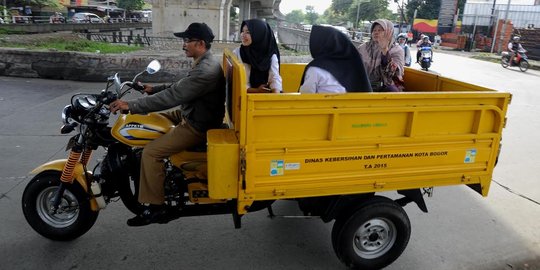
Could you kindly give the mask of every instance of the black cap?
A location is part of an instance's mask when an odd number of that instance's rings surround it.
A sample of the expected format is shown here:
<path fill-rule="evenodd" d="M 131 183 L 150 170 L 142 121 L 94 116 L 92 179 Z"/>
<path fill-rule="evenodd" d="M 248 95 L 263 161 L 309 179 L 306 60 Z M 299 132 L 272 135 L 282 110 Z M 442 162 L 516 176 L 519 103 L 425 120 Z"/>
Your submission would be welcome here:
<path fill-rule="evenodd" d="M 175 37 L 186 38 L 193 38 L 203 40 L 208 43 L 210 43 L 213 41 L 214 37 L 212 30 L 204 23 L 193 23 L 189 25 L 187 29 L 183 32 L 174 33 Z"/>

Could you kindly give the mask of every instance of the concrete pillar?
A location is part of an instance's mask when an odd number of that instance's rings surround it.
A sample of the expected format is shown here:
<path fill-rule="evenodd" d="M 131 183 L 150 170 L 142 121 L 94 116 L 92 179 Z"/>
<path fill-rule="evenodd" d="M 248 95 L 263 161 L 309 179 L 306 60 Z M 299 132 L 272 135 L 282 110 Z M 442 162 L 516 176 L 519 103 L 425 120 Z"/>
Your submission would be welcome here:
<path fill-rule="evenodd" d="M 229 40 L 230 30 L 229 23 L 230 25 L 230 11 L 232 4 L 232 0 L 223 0 L 224 4 L 223 2 L 224 9 L 223 7 L 223 13 L 222 26 L 223 36 L 222 40 Z"/>
<path fill-rule="evenodd" d="M 153 16 L 152 31 L 154 36 L 172 36 L 172 33 L 184 31 L 188 25 L 194 22 L 204 22 L 211 28 L 214 33 L 216 40 L 222 40 L 227 38 L 228 33 L 228 20 L 229 16 L 230 0 L 152 0 L 152 10 Z M 227 23 L 224 23 L 226 19 Z"/>
<path fill-rule="evenodd" d="M 241 22 L 245 20 L 251 19 L 251 0 L 239 0 L 239 11 L 240 9 L 239 16 L 239 21 Z"/>

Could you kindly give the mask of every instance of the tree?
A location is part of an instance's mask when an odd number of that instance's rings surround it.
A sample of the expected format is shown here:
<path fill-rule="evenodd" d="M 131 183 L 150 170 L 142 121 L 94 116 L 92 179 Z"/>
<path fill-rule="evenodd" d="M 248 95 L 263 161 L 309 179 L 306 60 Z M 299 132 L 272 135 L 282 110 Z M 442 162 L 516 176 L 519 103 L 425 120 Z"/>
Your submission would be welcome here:
<path fill-rule="evenodd" d="M 40 10 L 44 7 L 54 7 L 52 8 L 58 7 L 60 6 L 56 0 L 31 0 L 27 2 L 26 1 L 22 2 L 21 6 L 24 6 L 29 4 L 36 7 Z"/>
<path fill-rule="evenodd" d="M 330 8 L 337 14 L 341 15 L 346 14 L 353 3 L 353 0 L 332 0 L 332 3 Z"/>
<path fill-rule="evenodd" d="M 294 23 L 299 24 L 303 23 L 305 19 L 305 15 L 303 11 L 298 9 L 299 10 L 293 10 L 289 13 L 285 15 L 285 20 L 290 23 Z"/>
<path fill-rule="evenodd" d="M 126 11 L 139 10 L 143 7 L 145 3 L 144 0 L 118 0 L 117 3 L 119 8 L 122 8 L 126 10 Z"/>
<path fill-rule="evenodd" d="M 308 5 L 307 7 L 306 5 L 306 12 L 305 19 L 308 23 L 312 25 L 316 24 L 317 21 L 319 17 L 319 14 L 314 10 L 314 6 L 312 6 Z"/>
<path fill-rule="evenodd" d="M 335 25 L 336 25 L 344 21 L 346 21 L 345 16 L 339 14 L 331 8 L 327 8 L 321 17 L 321 21 L 323 21 L 328 24 Z"/>
<path fill-rule="evenodd" d="M 377 19 L 381 19 L 381 18 L 393 20 L 394 18 L 391 11 L 388 8 L 388 2 L 385 0 L 372 0 L 364 1 L 360 0 L 355 2 L 348 10 L 348 17 L 350 21 L 356 22 L 356 16 L 358 12 L 358 21 L 373 21 Z M 361 7 L 358 10 L 358 5 Z"/>
<path fill-rule="evenodd" d="M 416 18 L 429 19 L 437 19 L 439 15 L 441 0 L 410 0 L 406 6 L 407 12 L 406 12 L 408 20 L 412 22 L 415 10 L 417 10 Z"/>
<path fill-rule="evenodd" d="M 333 24 L 338 23 L 342 23 L 346 21 L 354 22 L 355 25 L 358 18 L 359 22 L 364 20 L 371 21 L 381 18 L 389 19 L 393 20 L 394 18 L 391 11 L 388 8 L 388 0 L 332 0 L 332 4 L 329 10 L 325 11 L 324 18 Z"/>

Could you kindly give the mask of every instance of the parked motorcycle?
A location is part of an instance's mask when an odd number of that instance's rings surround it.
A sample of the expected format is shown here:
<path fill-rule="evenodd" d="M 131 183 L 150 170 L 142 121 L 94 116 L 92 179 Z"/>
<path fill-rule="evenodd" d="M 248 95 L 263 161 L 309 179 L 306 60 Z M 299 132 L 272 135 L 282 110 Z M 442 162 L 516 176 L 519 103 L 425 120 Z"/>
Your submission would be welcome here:
<path fill-rule="evenodd" d="M 502 54 L 501 59 L 501 63 L 502 67 L 506 68 L 509 66 L 518 66 L 521 71 L 525 72 L 529 69 L 530 65 L 529 64 L 527 55 L 525 50 L 521 51 L 519 51 L 515 56 L 511 64 L 510 61 L 510 52 L 506 51 L 503 51 Z"/>
<path fill-rule="evenodd" d="M 67 134 L 75 130 L 79 131 L 69 141 L 66 149 L 70 150 L 68 159 L 56 160 L 42 165 L 32 171 L 36 175 L 28 184 L 23 192 L 22 204 L 24 216 L 33 229 L 45 237 L 55 240 L 72 240 L 87 232 L 94 224 L 98 216 L 99 210 L 105 208 L 108 203 L 120 199 L 129 210 L 136 214 L 140 212 L 141 206 L 137 201 L 141 148 L 147 143 L 167 132 L 173 125 L 169 120 L 158 114 L 138 115 L 122 114 L 111 129 L 108 125 L 111 113 L 108 107 L 110 103 L 122 97 L 137 85 L 133 83 L 137 77 L 145 72 L 152 75 L 161 69 L 160 63 L 154 59 L 148 66 L 146 70 L 136 75 L 133 81 L 121 82 L 118 73 L 109 78 L 105 89 L 98 94 L 76 94 L 71 99 L 71 104 L 66 106 L 62 112 L 63 126 L 60 133 Z M 179 207 L 184 203 L 183 190 L 175 180 L 180 173 L 178 168 L 174 168 L 169 161 L 167 165 L 166 194 L 166 203 L 172 207 Z M 106 151 L 102 160 L 98 162 L 92 172 L 87 169 L 92 152 L 102 146 Z"/>
<path fill-rule="evenodd" d="M 420 47 L 420 52 L 421 52 L 420 56 L 419 63 L 420 64 L 422 69 L 426 71 L 430 68 L 432 60 L 432 48 L 429 46 L 423 46 L 425 47 Z"/>

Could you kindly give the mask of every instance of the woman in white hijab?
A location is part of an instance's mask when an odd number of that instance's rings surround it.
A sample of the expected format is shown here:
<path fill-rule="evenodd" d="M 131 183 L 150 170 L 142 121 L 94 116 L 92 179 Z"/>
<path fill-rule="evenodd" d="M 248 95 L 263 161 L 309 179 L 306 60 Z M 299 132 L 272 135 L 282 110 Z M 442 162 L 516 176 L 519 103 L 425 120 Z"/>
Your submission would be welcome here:
<path fill-rule="evenodd" d="M 374 92 L 399 92 L 403 90 L 402 83 L 404 71 L 404 52 L 402 48 L 395 43 L 393 34 L 394 28 L 391 21 L 384 19 L 378 19 L 372 24 L 371 31 L 371 40 L 359 46 L 358 50 L 364 62 L 364 65 L 368 73 L 372 87 Z"/>

